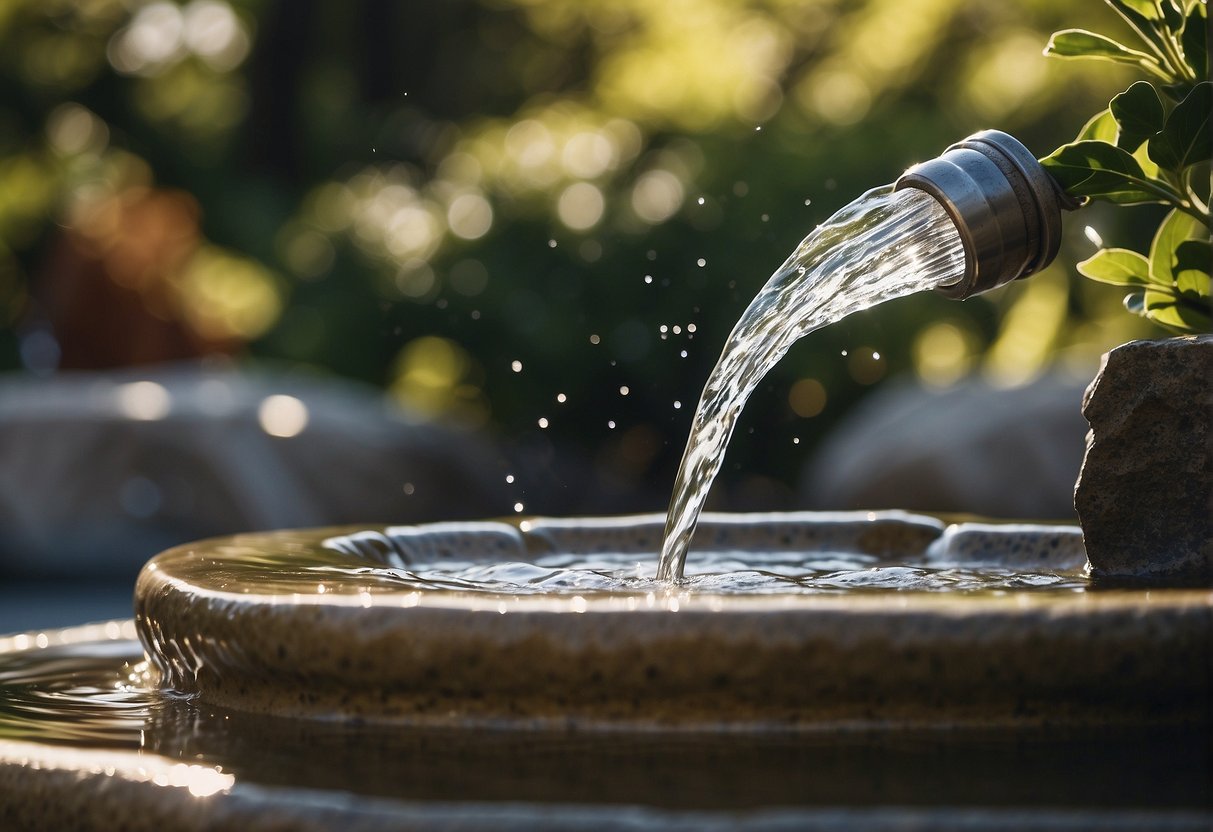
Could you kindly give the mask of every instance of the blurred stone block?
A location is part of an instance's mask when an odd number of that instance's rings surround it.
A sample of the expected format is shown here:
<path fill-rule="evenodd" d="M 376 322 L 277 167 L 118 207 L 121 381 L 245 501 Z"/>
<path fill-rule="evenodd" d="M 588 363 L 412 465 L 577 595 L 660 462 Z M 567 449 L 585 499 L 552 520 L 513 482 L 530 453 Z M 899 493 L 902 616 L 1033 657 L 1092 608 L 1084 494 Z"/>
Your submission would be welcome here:
<path fill-rule="evenodd" d="M 167 365 L 156 368 L 105 373 L 66 372 L 45 379 L 22 374 L 0 379 L 0 575 L 131 575 L 150 556 L 168 546 L 203 537 L 240 531 L 362 522 L 413 522 L 503 515 L 511 512 L 496 450 L 481 437 L 455 427 L 426 424 L 390 404 L 377 389 L 336 379 L 276 374 L 264 369 L 246 372 L 189 365 Z"/>
<path fill-rule="evenodd" d="M 1080 411 L 1082 382 L 1049 375 L 1025 386 L 1003 390 L 972 379 L 940 392 L 909 383 L 894 384 L 873 393 L 849 414 L 843 424 L 827 437 L 803 474 L 801 484 L 802 504 L 815 509 L 899 509 L 964 513 L 1003 518 L 1060 519 L 1073 518 L 1073 482 L 1080 468 L 1085 427 Z"/>

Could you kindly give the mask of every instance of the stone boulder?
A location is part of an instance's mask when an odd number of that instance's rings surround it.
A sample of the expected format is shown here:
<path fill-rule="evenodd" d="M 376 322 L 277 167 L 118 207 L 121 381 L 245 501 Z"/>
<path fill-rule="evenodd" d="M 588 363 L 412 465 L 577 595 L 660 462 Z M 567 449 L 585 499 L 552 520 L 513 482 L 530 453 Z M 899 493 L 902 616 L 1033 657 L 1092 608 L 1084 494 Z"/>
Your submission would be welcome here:
<path fill-rule="evenodd" d="M 1085 380 L 1053 373 L 1016 388 L 999 388 L 972 378 L 940 392 L 903 381 L 882 387 L 863 400 L 823 442 L 801 477 L 800 505 L 816 510 L 899 509 L 970 514 L 994 518 L 1049 520 L 1072 520 L 1074 482 L 1080 466 L 1086 425 L 1079 410 Z"/>
<path fill-rule="evenodd" d="M 1126 343 L 1105 355 L 1099 372 L 1085 394 L 1082 410 L 1090 425 L 1085 458 L 1075 490 L 1075 506 L 1080 518 L 1093 577 L 1142 580 L 1170 584 L 1208 583 L 1213 577 L 1213 334 Z"/>

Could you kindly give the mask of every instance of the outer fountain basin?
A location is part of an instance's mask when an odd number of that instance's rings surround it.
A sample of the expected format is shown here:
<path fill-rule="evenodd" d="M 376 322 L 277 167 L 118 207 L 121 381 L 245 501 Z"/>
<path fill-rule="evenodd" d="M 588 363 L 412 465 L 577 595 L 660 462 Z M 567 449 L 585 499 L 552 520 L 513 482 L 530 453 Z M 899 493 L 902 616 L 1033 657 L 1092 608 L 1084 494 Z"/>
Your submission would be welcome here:
<path fill-rule="evenodd" d="M 855 591 L 838 594 L 642 591 L 517 594 L 401 586 L 399 569 L 453 558 L 497 561 L 556 551 L 578 554 L 620 550 L 651 559 L 659 541 L 661 518 L 654 516 L 270 533 L 219 539 L 172 549 L 149 562 L 135 588 L 139 636 L 166 684 L 215 706 L 262 714 L 450 725 L 491 724 L 517 727 L 813 730 L 863 728 L 1208 724 L 1213 593 L 1193 590 L 1097 591 L 1083 587 L 1073 528 L 961 527 L 942 537 L 938 519 L 897 513 L 831 515 L 803 514 L 707 516 L 696 538 L 696 551 L 838 550 L 867 553 L 881 562 L 927 565 L 958 560 L 1047 570 L 1074 577 L 1066 589 L 955 592 Z"/>

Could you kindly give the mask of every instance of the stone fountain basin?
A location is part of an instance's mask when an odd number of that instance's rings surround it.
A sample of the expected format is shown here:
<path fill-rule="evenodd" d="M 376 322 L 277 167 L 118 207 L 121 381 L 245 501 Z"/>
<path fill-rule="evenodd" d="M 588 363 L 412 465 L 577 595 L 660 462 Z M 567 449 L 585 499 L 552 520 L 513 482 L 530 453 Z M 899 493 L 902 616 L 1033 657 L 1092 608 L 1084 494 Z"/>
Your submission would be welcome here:
<path fill-rule="evenodd" d="M 811 550 L 867 553 L 873 562 L 1050 572 L 1068 577 L 1064 590 L 737 595 L 675 591 L 531 596 L 402 588 L 389 569 L 452 558 L 497 561 L 549 552 L 628 551 L 648 560 L 659 544 L 662 518 L 655 516 L 278 532 L 217 539 L 171 549 L 148 564 L 137 583 L 137 620 L 0 639 L 0 830 L 159 830 L 652 829 L 943 830 L 1208 829 L 1212 591 L 1100 589 L 1086 584 L 1081 535 L 1074 527 L 945 525 L 933 517 L 895 513 L 707 516 L 692 552 Z M 101 678 L 132 679 L 138 707 L 116 728 L 84 721 L 117 691 L 78 673 L 85 658 L 104 669 Z"/>
<path fill-rule="evenodd" d="M 1098 725 L 1207 723 L 1213 592 L 1100 590 L 739 595 L 677 592 L 523 595 L 403 588 L 381 568 L 456 557 L 500 561 L 546 552 L 625 551 L 650 560 L 659 547 L 662 517 L 648 516 L 281 532 L 218 539 L 171 549 L 151 561 L 139 577 L 135 597 L 138 634 L 169 686 L 212 705 L 261 714 L 426 724 L 684 730 Z M 862 552 L 909 564 L 962 563 L 1082 574 L 1085 561 L 1075 527 L 945 526 L 930 516 L 890 513 L 708 515 L 696 536 L 696 551 L 811 549 Z"/>

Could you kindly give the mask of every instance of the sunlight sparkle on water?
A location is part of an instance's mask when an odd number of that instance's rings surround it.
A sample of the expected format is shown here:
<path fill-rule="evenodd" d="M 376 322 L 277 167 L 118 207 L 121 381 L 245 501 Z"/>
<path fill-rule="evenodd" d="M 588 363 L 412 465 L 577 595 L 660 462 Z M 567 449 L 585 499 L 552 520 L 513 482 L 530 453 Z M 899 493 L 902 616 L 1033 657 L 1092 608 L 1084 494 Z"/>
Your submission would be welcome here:
<path fill-rule="evenodd" d="M 875 189 L 841 209 L 807 236 L 751 302 L 727 340 L 727 345 L 705 386 L 697 408 L 668 511 L 658 577 L 665 581 L 681 579 L 687 550 L 708 491 L 721 466 L 738 415 L 751 393 L 794 343 L 809 332 L 880 302 L 930 288 L 956 276 L 964 267 L 964 251 L 957 229 L 938 202 L 927 194 Z M 800 416 L 816 415 L 826 402 L 808 383 L 795 386 L 789 401 Z M 884 373 L 882 365 L 860 366 L 852 358 L 849 371 L 859 382 L 872 383 Z M 865 346 L 862 353 L 879 363 L 880 353 Z"/>

